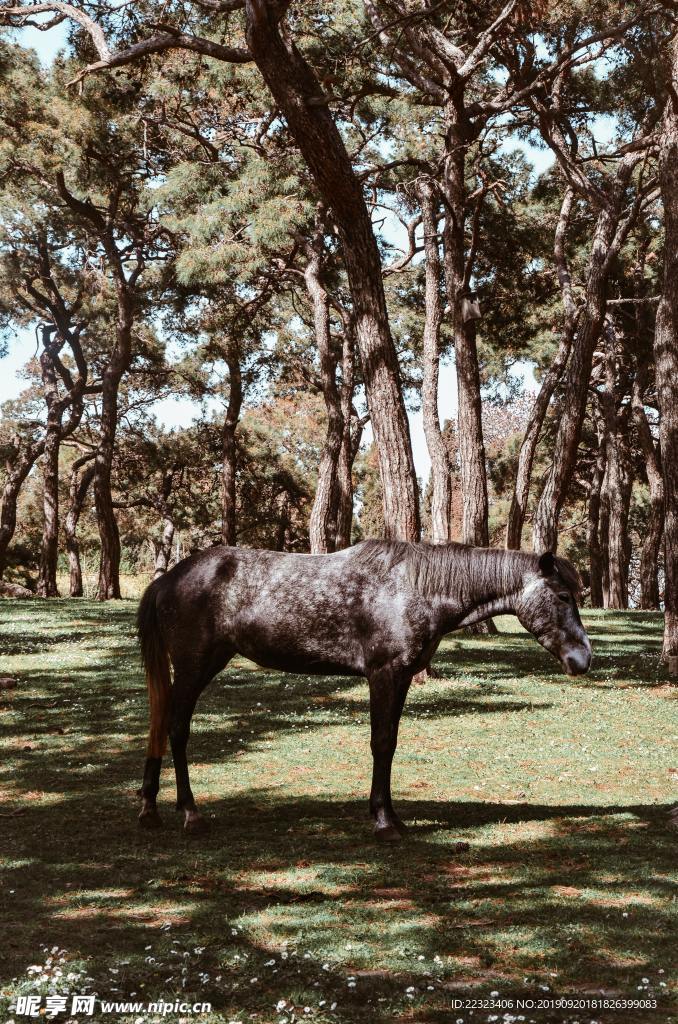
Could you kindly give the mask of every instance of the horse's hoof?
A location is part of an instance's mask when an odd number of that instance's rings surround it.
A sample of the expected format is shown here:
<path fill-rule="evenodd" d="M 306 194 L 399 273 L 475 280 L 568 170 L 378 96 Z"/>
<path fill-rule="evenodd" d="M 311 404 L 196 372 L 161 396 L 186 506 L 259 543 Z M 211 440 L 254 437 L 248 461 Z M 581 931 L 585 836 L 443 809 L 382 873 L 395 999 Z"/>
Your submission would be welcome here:
<path fill-rule="evenodd" d="M 210 829 L 210 825 L 209 821 L 197 812 L 187 812 L 184 824 L 184 830 L 187 834 L 194 835 L 206 834 Z"/>
<path fill-rule="evenodd" d="M 387 844 L 394 843 L 401 841 L 402 835 L 398 828 L 393 825 L 386 825 L 386 826 L 375 828 L 375 837 L 378 842 Z"/>
<path fill-rule="evenodd" d="M 162 820 L 156 809 L 145 809 L 139 814 L 138 821 L 140 827 L 149 830 L 158 828 L 162 826 Z"/>

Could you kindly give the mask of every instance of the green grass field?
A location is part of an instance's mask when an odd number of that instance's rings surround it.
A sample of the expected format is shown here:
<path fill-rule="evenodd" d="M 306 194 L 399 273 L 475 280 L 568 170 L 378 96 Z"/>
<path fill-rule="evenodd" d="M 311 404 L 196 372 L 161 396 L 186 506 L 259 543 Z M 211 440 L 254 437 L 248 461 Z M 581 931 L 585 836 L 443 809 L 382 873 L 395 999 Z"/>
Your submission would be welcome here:
<path fill-rule="evenodd" d="M 2 893 L 3 921 L 0 961 L 0 1022 L 23 1020 L 9 1009 L 17 993 L 95 993 L 106 999 L 210 1001 L 213 1013 L 192 1018 L 172 1011 L 164 1021 L 256 1022 L 509 1021 L 673 1021 L 670 974 L 678 943 L 672 918 L 677 833 L 668 815 L 676 796 L 677 689 L 658 670 L 660 616 L 630 612 L 585 614 L 595 653 L 590 676 L 569 681 L 550 657 L 509 618 L 500 621 L 500 638 L 450 637 L 435 661 L 447 678 L 412 687 L 394 770 L 394 800 L 411 829 L 403 844 L 385 848 L 374 843 L 366 810 L 370 771 L 367 689 L 362 680 L 282 675 L 238 661 L 208 688 L 197 709 L 190 748 L 193 789 L 214 825 L 209 837 L 187 838 L 173 807 L 173 772 L 166 763 L 159 802 L 165 828 L 146 834 L 135 824 L 146 729 L 146 697 L 133 634 L 134 602 L 0 602 L 0 675 L 15 677 L 17 688 L 0 691 Z M 602 998 L 658 1001 L 658 1010 L 455 1008 L 454 999 Z M 147 1014 L 105 1019 L 145 1022 Z"/>

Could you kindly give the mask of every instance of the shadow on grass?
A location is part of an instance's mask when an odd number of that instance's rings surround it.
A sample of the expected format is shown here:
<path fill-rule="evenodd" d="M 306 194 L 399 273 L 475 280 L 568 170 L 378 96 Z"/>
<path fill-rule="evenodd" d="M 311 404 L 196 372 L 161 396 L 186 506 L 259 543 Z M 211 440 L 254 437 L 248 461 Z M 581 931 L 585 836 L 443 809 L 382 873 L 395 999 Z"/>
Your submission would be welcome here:
<path fill-rule="evenodd" d="M 335 1020 L 393 1020 L 393 1010 L 410 1005 L 404 995 L 410 984 L 426 1005 L 427 1020 L 444 1020 L 450 991 L 470 991 L 484 981 L 514 993 L 525 989 L 524 972 L 557 970 L 556 991 L 580 989 L 582 976 L 609 992 L 630 993 L 641 975 L 669 962 L 672 938 L 668 905 L 658 899 L 667 889 L 675 852 L 662 806 L 553 806 L 401 800 L 400 811 L 414 825 L 399 848 L 380 848 L 371 841 L 363 802 L 283 798 L 264 789 L 242 798 L 212 801 L 208 809 L 216 816 L 212 833 L 198 842 L 183 837 L 177 817 L 156 834 L 138 833 L 134 820 L 134 803 L 120 800 L 121 778 L 115 778 L 46 807 L 26 808 L 9 843 L 12 860 L 1 878 L 4 891 L 13 889 L 13 924 L 3 945 L 7 968 L 19 971 L 35 959 L 38 935 L 86 960 L 99 985 L 111 984 L 110 967 L 125 960 L 124 991 L 138 990 L 142 976 L 147 991 L 193 991 L 228 1014 L 262 1010 L 294 988 L 311 1000 L 319 983 L 324 999 L 342 1001 Z M 287 975 L 276 980 L 268 969 L 265 1004 L 258 991 L 239 992 L 244 959 L 247 977 L 266 975 L 266 965 L 284 946 L 294 954 Z M 170 939 L 182 948 L 202 947 L 183 990 L 178 973 L 168 982 L 173 953 Z M 548 826 L 541 836 L 526 842 L 505 826 L 529 822 Z M 454 855 L 442 831 L 471 838 L 470 852 Z M 356 992 L 347 989 L 346 976 L 369 973 Z M 362 948 L 379 949 L 380 964 L 365 960 Z M 491 829 L 501 824 L 507 840 L 498 844 Z M 428 993 L 425 967 L 437 981 Z M 436 968 L 434 957 L 443 955 L 447 969 Z M 628 889 L 643 890 L 635 903 Z"/>
<path fill-rule="evenodd" d="M 89 648 L 105 637 L 99 656 L 63 670 L 51 663 L 16 671 L 21 686 L 0 699 L 0 731 L 14 763 L 2 769 L 3 784 L 17 795 L 0 820 L 4 860 L 0 879 L 10 924 L 3 935 L 2 989 L 39 959 L 42 942 L 84 961 L 101 994 L 141 992 L 148 996 L 192 993 L 213 1003 L 227 1018 L 273 1020 L 277 1000 L 314 1007 L 314 1019 L 360 1023 L 396 1020 L 449 1021 L 450 995 L 494 988 L 514 994 L 546 981 L 559 992 L 600 991 L 635 996 L 642 975 L 655 980 L 673 957 L 670 881 L 675 862 L 675 834 L 668 828 L 668 805 L 610 800 L 610 804 L 399 800 L 397 809 L 411 825 L 407 840 L 394 849 L 374 845 L 364 799 L 287 795 L 262 774 L 261 787 L 225 798 L 206 791 L 202 809 L 214 820 L 211 834 L 197 841 L 183 836 L 180 818 L 171 812 L 171 769 L 165 767 L 161 795 L 164 828 L 150 835 L 137 830 L 137 792 L 146 728 L 146 700 L 133 644 L 130 606 L 72 606 L 59 602 L 49 607 L 49 627 L 72 639 L 69 623 L 87 636 Z M 203 765 L 218 765 L 237 780 L 239 755 L 264 750 L 271 738 L 310 737 L 316 745 L 318 776 L 328 776 L 319 729 L 367 718 L 366 688 L 356 679 L 294 677 L 236 669 L 214 683 L 199 706 L 193 755 Z M 556 710 L 546 701 L 514 698 L 507 681 L 529 674 L 568 685 L 553 661 L 523 634 L 503 635 L 494 645 L 465 640 L 439 652 L 442 669 L 483 684 L 413 688 L 412 709 L 438 717 Z M 320 998 L 337 1010 L 326 1019 L 318 1007 Z M 627 1010 L 602 1020 L 633 1022 Z M 470 842 L 469 852 L 454 852 L 457 838 Z M 31 636 L 45 636 L 24 612 Z M 604 653 L 607 672 L 616 658 Z"/>

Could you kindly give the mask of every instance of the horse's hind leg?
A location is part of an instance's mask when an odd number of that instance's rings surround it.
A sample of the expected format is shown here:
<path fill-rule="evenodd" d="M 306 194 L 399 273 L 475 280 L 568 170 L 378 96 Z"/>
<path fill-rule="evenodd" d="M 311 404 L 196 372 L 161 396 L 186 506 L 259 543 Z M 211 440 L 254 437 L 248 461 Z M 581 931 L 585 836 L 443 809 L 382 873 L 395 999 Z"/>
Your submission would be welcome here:
<path fill-rule="evenodd" d="M 373 774 L 369 805 L 371 814 L 375 821 L 375 835 L 380 841 L 391 842 L 399 840 L 405 828 L 393 808 L 391 794 L 391 767 L 397 744 L 399 722 L 412 676 L 395 667 L 388 665 L 371 675 L 369 681 L 370 691 L 371 743 L 373 758 Z"/>
<path fill-rule="evenodd" d="M 210 824 L 199 812 L 191 789 L 186 751 L 190 732 L 190 724 L 197 701 L 201 693 L 214 676 L 225 667 L 233 654 L 229 653 L 217 658 L 213 656 L 188 669 L 185 665 L 175 666 L 175 673 L 172 697 L 169 735 L 175 769 L 177 789 L 177 810 L 184 811 L 184 829 L 190 833 L 200 833 L 208 830 Z"/>
<path fill-rule="evenodd" d="M 142 796 L 142 807 L 139 817 L 139 824 L 145 828 L 156 828 L 160 826 L 161 822 L 156 803 L 159 790 L 159 782 L 162 758 L 149 756 L 146 760 L 140 795 Z"/>

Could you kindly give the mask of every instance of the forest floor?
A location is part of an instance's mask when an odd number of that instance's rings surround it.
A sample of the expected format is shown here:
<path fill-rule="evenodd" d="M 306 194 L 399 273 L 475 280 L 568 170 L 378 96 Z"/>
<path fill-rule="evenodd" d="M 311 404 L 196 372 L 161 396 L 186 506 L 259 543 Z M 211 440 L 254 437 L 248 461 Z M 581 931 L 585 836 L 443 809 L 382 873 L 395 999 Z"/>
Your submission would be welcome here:
<path fill-rule="evenodd" d="M 18 994 L 40 994 L 43 1015 L 48 993 L 96 994 L 105 1000 L 211 1002 L 211 1014 L 166 1013 L 165 1022 L 314 1022 L 451 1021 L 666 1022 L 677 1019 L 669 993 L 677 937 L 669 916 L 678 835 L 668 814 L 676 797 L 677 688 L 657 669 L 661 617 L 638 612 L 584 614 L 595 656 L 589 676 L 571 681 L 513 619 L 502 619 L 500 637 L 449 637 L 435 660 L 446 677 L 411 688 L 393 774 L 396 806 L 411 826 L 407 839 L 394 848 L 375 845 L 365 810 L 370 770 L 367 688 L 362 680 L 284 675 L 237 662 L 208 688 L 198 706 L 190 748 L 193 788 L 213 826 L 208 837 L 187 838 L 173 809 L 172 769 L 166 764 L 159 803 L 165 827 L 149 834 L 135 824 L 146 731 L 146 693 L 135 646 L 132 601 L 105 604 L 65 601 L 0 602 L 0 675 L 16 678 L 17 688 L 0 691 L 0 904 L 4 910 L 0 956 L 0 1022 L 29 1020 L 11 1009 Z M 537 1009 L 539 1000 L 604 998 L 618 1008 Z M 157 1018 L 140 1010 L 100 1019 L 140 1022 Z M 657 1000 L 658 1010 L 632 1008 L 633 1000 Z"/>

